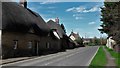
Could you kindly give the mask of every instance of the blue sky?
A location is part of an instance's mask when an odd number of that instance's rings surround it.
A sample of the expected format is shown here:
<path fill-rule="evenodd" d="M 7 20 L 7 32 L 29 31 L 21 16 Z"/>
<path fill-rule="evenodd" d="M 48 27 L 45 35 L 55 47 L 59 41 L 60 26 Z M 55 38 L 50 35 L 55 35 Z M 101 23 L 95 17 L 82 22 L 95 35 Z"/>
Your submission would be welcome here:
<path fill-rule="evenodd" d="M 44 2 L 29 2 L 28 4 L 28 8 L 29 8 L 34 11 L 40 14 L 42 17 L 46 22 L 50 19 L 54 20 L 57 17 L 59 17 L 60 21 L 60 24 L 64 24 L 64 25 L 66 29 L 67 35 L 69 35 L 72 30 L 77 33 L 77 32 L 79 33 L 81 37 L 85 37 L 85 35 L 88 37 L 95 37 L 93 36 L 99 37 L 101 36 L 100 32 L 96 29 L 101 28 L 99 27 L 101 23 L 100 20 L 100 7 L 104 6 L 103 5 L 103 2 L 48 2 L 50 3 Z"/>

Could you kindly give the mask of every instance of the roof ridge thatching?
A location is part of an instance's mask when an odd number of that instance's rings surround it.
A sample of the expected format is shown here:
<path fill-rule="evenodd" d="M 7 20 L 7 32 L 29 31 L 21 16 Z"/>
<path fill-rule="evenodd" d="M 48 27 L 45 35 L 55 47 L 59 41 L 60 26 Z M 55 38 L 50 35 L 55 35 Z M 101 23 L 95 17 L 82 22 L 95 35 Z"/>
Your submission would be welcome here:
<path fill-rule="evenodd" d="M 66 35 L 64 31 L 60 25 L 61 24 L 58 24 L 52 20 L 49 20 L 47 23 L 51 29 L 56 29 L 60 37 L 63 38 L 63 35 Z"/>
<path fill-rule="evenodd" d="M 5 29 L 15 31 L 24 31 L 26 29 L 27 30 L 32 26 L 30 25 L 37 24 L 37 26 L 38 26 L 40 31 L 45 32 L 49 32 L 50 29 L 48 27 L 46 23 L 42 18 L 40 15 L 35 12 L 31 11 L 33 10 L 27 9 L 21 6 L 17 3 L 13 2 L 3 2 L 2 5 L 2 13 L 3 11 L 2 18 L 3 16 L 2 20 L 3 20 L 2 24 L 3 22 L 2 27 L 3 31 Z"/>

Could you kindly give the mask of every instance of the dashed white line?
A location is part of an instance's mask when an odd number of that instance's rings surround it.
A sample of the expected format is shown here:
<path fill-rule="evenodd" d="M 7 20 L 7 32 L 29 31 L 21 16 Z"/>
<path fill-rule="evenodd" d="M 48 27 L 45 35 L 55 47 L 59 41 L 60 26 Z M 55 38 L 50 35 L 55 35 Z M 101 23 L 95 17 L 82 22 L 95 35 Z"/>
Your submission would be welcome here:
<path fill-rule="evenodd" d="M 96 55 L 100 47 L 98 47 L 97 51 L 95 53 L 92 58 L 88 61 L 88 65 L 86 66 L 89 66 Z"/>

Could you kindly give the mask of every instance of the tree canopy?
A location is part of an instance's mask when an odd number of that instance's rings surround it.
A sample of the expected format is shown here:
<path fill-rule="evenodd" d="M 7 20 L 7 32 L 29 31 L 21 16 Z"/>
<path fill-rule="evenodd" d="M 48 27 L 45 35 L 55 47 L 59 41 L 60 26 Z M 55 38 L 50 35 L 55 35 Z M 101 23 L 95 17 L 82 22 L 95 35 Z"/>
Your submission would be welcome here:
<path fill-rule="evenodd" d="M 112 36 L 114 40 L 118 43 L 120 43 L 120 12 L 119 14 L 120 10 L 120 2 L 105 2 L 104 5 L 105 7 L 100 8 L 102 9 L 101 12 L 101 17 L 102 15 L 101 21 L 102 21 L 104 22 L 100 25 L 102 28 L 103 29 L 98 29 L 101 33 L 105 33 L 109 36 Z"/>

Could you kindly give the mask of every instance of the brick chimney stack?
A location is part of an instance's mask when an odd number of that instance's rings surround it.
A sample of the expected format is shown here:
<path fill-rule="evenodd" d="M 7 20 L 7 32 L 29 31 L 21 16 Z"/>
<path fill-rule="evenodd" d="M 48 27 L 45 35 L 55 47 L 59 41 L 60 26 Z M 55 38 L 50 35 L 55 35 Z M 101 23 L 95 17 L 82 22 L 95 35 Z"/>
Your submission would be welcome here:
<path fill-rule="evenodd" d="M 25 8 L 27 8 L 27 1 L 25 0 L 20 0 L 19 4 Z"/>
<path fill-rule="evenodd" d="M 55 20 L 56 23 L 59 24 L 59 19 L 58 16 Z"/>

